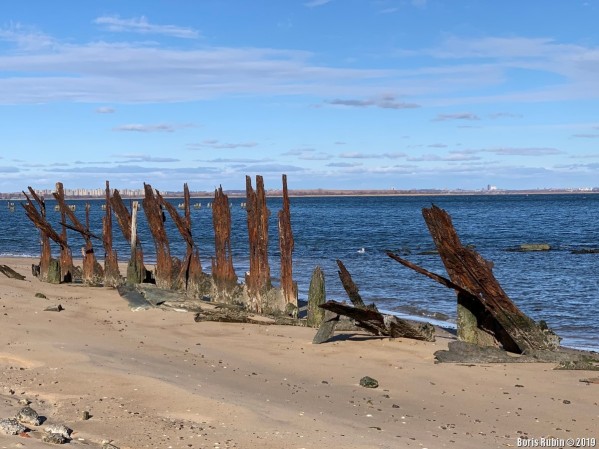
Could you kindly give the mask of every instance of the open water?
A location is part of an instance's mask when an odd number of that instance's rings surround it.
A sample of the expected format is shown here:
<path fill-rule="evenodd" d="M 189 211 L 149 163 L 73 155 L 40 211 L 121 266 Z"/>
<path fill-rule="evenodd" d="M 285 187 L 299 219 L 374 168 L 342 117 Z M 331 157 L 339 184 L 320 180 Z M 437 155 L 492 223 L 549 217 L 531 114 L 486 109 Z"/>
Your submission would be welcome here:
<path fill-rule="evenodd" d="M 396 251 L 409 260 L 431 271 L 447 276 L 438 255 L 430 253 L 434 247 L 421 214 L 422 208 L 435 204 L 449 212 L 463 244 L 473 245 L 484 258 L 494 262 L 494 274 L 506 292 L 521 309 L 535 320 L 543 319 L 563 338 L 562 345 L 599 350 L 599 254 L 574 254 L 575 250 L 599 248 L 599 195 L 572 194 L 568 195 L 508 195 L 388 197 L 314 197 L 291 198 L 292 226 L 295 240 L 294 277 L 298 283 L 300 299 L 306 299 L 311 273 L 318 264 L 325 271 L 327 298 L 342 300 L 346 297 L 337 275 L 336 259 L 342 259 L 358 285 L 364 301 L 376 303 L 379 308 L 399 315 L 434 320 L 451 325 L 455 321 L 456 301 L 454 292 L 400 265 L 385 255 L 386 250 Z M 0 256 L 39 257 L 39 235 L 17 202 L 14 212 L 10 211 L 5 202 L 0 202 Z M 240 205 L 245 199 L 230 199 L 232 215 L 232 246 L 235 268 L 241 280 L 249 267 L 246 212 Z M 209 199 L 191 199 L 202 204 L 202 209 L 192 209 L 193 231 L 205 272 L 209 270 L 214 250 L 211 209 L 205 207 Z M 283 201 L 279 198 L 269 198 L 271 274 L 277 279 L 279 270 L 277 224 L 277 213 Z M 153 243 L 141 211 L 139 233 L 148 263 L 154 256 Z M 171 255 L 184 256 L 184 243 L 169 217 L 167 221 L 171 243 Z M 91 231 L 101 236 L 102 201 L 91 201 Z M 114 219 L 115 246 L 121 260 L 127 261 L 130 252 Z M 548 243 L 552 250 L 540 252 L 515 252 L 508 249 L 527 243 Z M 48 220 L 58 229 L 59 213 L 54 211 L 55 201 L 47 200 Z M 83 243 L 74 232 L 69 231 L 69 239 L 76 258 Z M 84 223 L 84 201 L 67 201 L 77 205 L 76 215 Z M 101 261 L 103 254 L 101 242 L 96 242 L 96 254 Z"/>

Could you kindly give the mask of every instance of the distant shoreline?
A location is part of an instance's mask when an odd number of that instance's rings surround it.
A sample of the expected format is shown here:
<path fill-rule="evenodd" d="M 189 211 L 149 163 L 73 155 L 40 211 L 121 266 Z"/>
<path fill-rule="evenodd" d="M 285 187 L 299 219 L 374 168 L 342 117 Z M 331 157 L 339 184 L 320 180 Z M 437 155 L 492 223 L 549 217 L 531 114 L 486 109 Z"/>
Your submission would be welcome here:
<path fill-rule="evenodd" d="M 522 195 L 554 195 L 563 194 L 576 195 L 599 194 L 599 189 L 589 190 L 512 190 L 491 191 L 443 190 L 415 190 L 398 191 L 382 190 L 332 190 L 317 189 L 313 190 L 289 190 L 289 196 L 293 198 L 308 197 L 409 197 L 436 196 L 499 196 Z M 25 196 L 14 193 L 0 193 L 0 199 L 10 201 L 23 201 Z M 82 196 L 64 195 L 68 200 L 102 200 L 105 196 Z M 213 193 L 200 191 L 202 192 L 191 192 L 191 199 L 210 199 L 215 197 Z M 245 191 L 223 191 L 230 198 L 246 198 Z M 183 192 L 160 192 L 164 198 L 183 198 Z M 269 190 L 265 192 L 267 197 L 282 197 L 282 190 Z M 132 196 L 122 195 L 123 199 L 142 200 L 143 196 Z M 54 201 L 53 197 L 45 197 L 46 200 Z"/>

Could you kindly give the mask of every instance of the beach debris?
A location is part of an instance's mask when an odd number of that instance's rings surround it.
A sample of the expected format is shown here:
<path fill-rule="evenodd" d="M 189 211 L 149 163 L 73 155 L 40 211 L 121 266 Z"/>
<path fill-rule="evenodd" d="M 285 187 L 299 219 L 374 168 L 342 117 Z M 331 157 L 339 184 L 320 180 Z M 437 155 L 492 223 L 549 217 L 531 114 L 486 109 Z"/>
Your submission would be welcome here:
<path fill-rule="evenodd" d="M 83 411 L 82 416 L 82 420 L 88 420 L 93 416 L 88 412 L 90 411 Z"/>
<path fill-rule="evenodd" d="M 286 325 L 305 326 L 305 320 L 301 320 L 281 314 L 273 315 L 263 313 L 259 314 L 248 311 L 243 306 L 231 304 L 210 302 L 211 303 L 204 303 L 200 306 L 196 306 L 197 311 L 194 317 L 195 322 L 211 321 L 237 323 L 245 323 L 267 325 Z"/>
<path fill-rule="evenodd" d="M 36 298 L 47 299 L 47 296 L 45 294 L 38 292 L 34 295 Z"/>
<path fill-rule="evenodd" d="M 211 259 L 212 275 L 219 296 L 226 295 L 236 289 L 238 279 L 233 266 L 231 244 L 231 212 L 227 195 L 223 193 L 222 185 L 214 193 L 214 200 L 212 210 L 212 216 L 215 239 L 215 256 Z"/>
<path fill-rule="evenodd" d="M 365 376 L 361 378 L 359 382 L 360 386 L 367 388 L 378 388 L 379 384 L 377 380 L 368 376 Z"/>
<path fill-rule="evenodd" d="M 383 314 L 375 310 L 369 309 L 362 309 L 331 300 L 319 307 L 337 314 L 345 316 L 356 321 L 356 325 L 361 328 L 374 335 L 381 336 L 387 336 L 393 338 L 407 338 L 425 341 L 435 341 L 435 328 L 429 323 L 411 322 L 393 315 Z"/>
<path fill-rule="evenodd" d="M 325 342 L 332 338 L 334 334 L 336 327 L 340 320 L 340 315 L 325 309 L 323 320 L 320 325 L 316 334 L 313 339 L 312 344 L 320 344 Z"/>
<path fill-rule="evenodd" d="M 386 255 L 400 263 L 452 289 L 457 292 L 458 338 L 464 341 L 483 346 L 497 346 L 514 353 L 556 349 L 559 345 L 559 337 L 527 316 L 514 304 L 501 287 L 492 272 L 492 263 L 488 262 L 473 249 L 463 246 L 453 226 L 451 218 L 447 212 L 433 205 L 432 207 L 423 209 L 423 216 L 450 278 L 449 280 L 415 265 L 390 252 Z"/>
<path fill-rule="evenodd" d="M 0 420 L 0 433 L 8 435 L 16 435 L 20 434 L 29 430 L 29 429 L 21 424 L 17 419 L 13 418 L 5 418 Z"/>
<path fill-rule="evenodd" d="M 597 378 L 591 378 L 579 379 L 579 382 L 586 383 L 587 385 L 592 384 L 599 384 L 599 377 L 595 377 Z"/>
<path fill-rule="evenodd" d="M 578 370 L 599 371 L 599 354 L 595 359 L 586 358 L 575 360 L 571 360 L 561 361 L 555 369 L 558 370 Z"/>
<path fill-rule="evenodd" d="M 74 431 L 68 427 L 64 425 L 58 424 L 53 424 L 55 425 L 50 425 L 45 427 L 45 431 L 50 434 L 57 434 L 62 436 L 67 439 L 71 439 L 70 435 Z"/>
<path fill-rule="evenodd" d="M 31 401 L 25 398 L 20 398 L 18 402 L 19 404 L 27 406 L 27 405 L 31 404 Z"/>
<path fill-rule="evenodd" d="M 42 419 L 36 411 L 30 407 L 26 406 L 17 413 L 16 418 L 19 422 L 32 425 L 37 426 L 41 425 Z"/>
<path fill-rule="evenodd" d="M 115 287 L 121 284 L 122 280 L 119 269 L 117 252 L 113 247 L 112 216 L 111 195 L 109 181 L 106 181 L 105 196 L 105 203 L 103 209 L 105 210 L 105 214 L 102 220 L 102 241 L 105 253 L 104 264 L 104 285 Z"/>
<path fill-rule="evenodd" d="M 435 341 L 434 328 L 430 323 L 413 323 L 392 315 L 379 313 L 374 304 L 366 305 L 361 297 L 358 287 L 353 280 L 349 272 L 341 260 L 336 260 L 339 267 L 338 274 L 345 290 L 353 304 L 353 307 L 336 301 L 329 301 L 319 307 L 339 315 L 345 316 L 355 321 L 356 326 L 374 335 L 381 336 L 388 336 L 394 338 L 408 338 L 427 341 Z M 339 321 L 330 316 L 323 324 L 328 329 Z M 319 343 L 326 335 L 325 331 L 319 329 Z"/>
<path fill-rule="evenodd" d="M 102 444 L 102 449 L 118 449 L 120 448 L 112 444 L 112 441 L 103 441 Z"/>
<path fill-rule="evenodd" d="M 64 243 L 65 244 L 60 246 L 60 253 L 61 283 L 69 283 L 73 281 L 74 277 L 74 268 L 71 250 L 67 242 L 67 232 L 66 219 L 67 211 L 74 215 L 71 209 L 66 204 L 64 198 L 64 190 L 62 182 L 56 182 L 56 190 L 53 194 L 54 198 L 59 202 L 60 208 L 60 220 L 62 227 L 61 234 L 61 238 Z"/>
<path fill-rule="evenodd" d="M 308 294 L 307 325 L 310 327 L 319 327 L 325 319 L 325 311 L 318 306 L 326 302 L 326 293 L 324 272 L 320 266 L 316 266 L 312 274 Z M 334 326 L 329 325 L 330 330 L 326 332 L 330 334 L 325 340 L 331 337 L 334 331 Z M 320 338 L 324 338 L 323 334 Z"/>
<path fill-rule="evenodd" d="M 270 213 L 266 205 L 266 198 L 263 177 L 257 174 L 256 179 L 256 191 L 252 187 L 251 176 L 246 176 L 247 216 L 247 222 L 249 242 L 249 272 L 246 276 L 245 280 L 250 298 L 248 306 L 254 312 L 260 313 L 263 311 L 266 292 L 271 289 L 271 285 L 270 270 L 268 258 L 268 220 Z"/>
<path fill-rule="evenodd" d="M 294 305 L 297 309 L 298 303 L 298 293 L 297 284 L 293 281 L 292 270 L 292 256 L 294 248 L 294 240 L 291 225 L 290 205 L 287 184 L 287 177 L 284 173 L 282 176 L 283 192 L 283 204 L 282 208 L 278 213 L 279 248 L 280 250 L 281 278 L 280 283 L 282 290 L 285 303 Z"/>
<path fill-rule="evenodd" d="M 19 280 L 24 280 L 27 278 L 26 277 L 18 273 L 7 265 L 0 265 L 0 272 L 9 278 L 11 278 Z"/>
<path fill-rule="evenodd" d="M 65 310 L 64 307 L 63 308 L 61 304 L 59 304 L 55 306 L 49 306 L 44 309 L 44 311 L 60 312 L 63 310 Z"/>

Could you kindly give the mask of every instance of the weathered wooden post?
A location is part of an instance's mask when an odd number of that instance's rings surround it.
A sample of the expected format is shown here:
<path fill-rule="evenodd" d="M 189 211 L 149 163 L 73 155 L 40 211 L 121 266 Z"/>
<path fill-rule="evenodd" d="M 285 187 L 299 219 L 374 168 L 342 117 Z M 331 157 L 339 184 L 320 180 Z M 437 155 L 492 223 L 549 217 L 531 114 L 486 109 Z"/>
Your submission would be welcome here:
<path fill-rule="evenodd" d="M 84 227 L 66 203 L 65 201 L 61 183 L 57 183 L 57 192 L 54 192 L 53 195 L 58 203 L 63 220 L 61 223 L 64 228 L 69 228 L 81 234 L 85 242 L 85 246 L 82 250 L 83 262 L 83 280 L 85 283 L 95 285 L 100 283 L 100 280 L 103 276 L 103 271 L 101 267 L 97 262 L 91 240 L 92 235 L 89 231 L 89 204 L 86 204 L 86 227 Z M 68 226 L 64 217 L 68 217 L 73 226 Z"/>
<path fill-rule="evenodd" d="M 212 258 L 212 276 L 219 293 L 227 293 L 233 290 L 237 285 L 237 276 L 235 272 L 232 259 L 231 240 L 231 214 L 227 195 L 223 193 L 222 185 L 215 192 L 212 210 L 212 214 L 215 237 L 215 257 Z"/>
<path fill-rule="evenodd" d="M 117 253 L 113 247 L 112 220 L 111 193 L 108 180 L 106 181 L 105 198 L 105 215 L 102 220 L 103 226 L 103 246 L 105 251 L 104 270 L 104 285 L 113 287 L 118 286 L 121 282 L 121 278 L 118 263 Z"/>
<path fill-rule="evenodd" d="M 267 291 L 271 289 L 270 269 L 268 261 L 268 226 L 269 210 L 267 209 L 263 178 L 262 176 L 256 175 L 256 191 L 253 190 L 250 177 L 246 175 L 247 219 L 249 240 L 250 262 L 250 266 L 249 275 L 246 275 L 246 282 L 248 289 L 250 304 L 250 309 L 258 313 L 262 313 L 264 306 L 263 302 Z"/>
<path fill-rule="evenodd" d="M 61 282 L 73 282 L 74 268 L 71 250 L 67 243 L 66 211 L 64 210 L 69 208 L 67 207 L 60 207 L 61 223 L 62 223 L 61 238 L 65 244 L 60 246 Z M 56 185 L 56 191 L 52 195 L 60 202 L 64 202 L 64 191 L 62 182 L 58 182 Z"/>
<path fill-rule="evenodd" d="M 278 213 L 278 220 L 279 240 L 281 271 L 281 286 L 285 302 L 294 306 L 297 308 L 297 285 L 294 283 L 292 273 L 292 256 L 294 248 L 294 240 L 291 225 L 290 205 L 287 186 L 287 177 L 284 173 L 282 176 L 283 192 L 283 207 Z"/>
<path fill-rule="evenodd" d="M 32 196 L 41 208 L 39 213 L 35 206 L 27 194 L 23 192 L 27 202 L 26 204 L 20 203 L 26 212 L 27 216 L 40 231 L 41 237 L 41 254 L 39 270 L 32 266 L 33 273 L 39 272 L 40 280 L 51 283 L 59 284 L 61 280 L 61 276 L 60 263 L 51 257 L 50 238 L 61 246 L 66 244 L 47 221 L 46 216 L 46 209 L 44 200 L 36 194 L 34 190 L 29 185 L 28 189 Z"/>
<path fill-rule="evenodd" d="M 318 307 L 326 302 L 326 293 L 324 273 L 319 265 L 314 270 L 311 279 L 308 294 L 307 327 L 316 327 L 320 326 L 324 318 L 325 313 L 324 309 Z"/>
<path fill-rule="evenodd" d="M 173 266 L 173 260 L 170 254 L 169 242 L 164 224 L 164 215 L 158 198 L 154 193 L 154 189 L 148 184 L 144 184 L 145 196 L 143 202 L 143 207 L 152 236 L 155 244 L 157 262 L 155 275 L 156 285 L 161 288 L 168 289 L 176 288 L 174 271 L 178 271 L 181 266 Z"/>
<path fill-rule="evenodd" d="M 110 201 L 125 240 L 129 243 L 131 248 L 130 257 L 127 269 L 127 284 L 131 285 L 141 283 L 149 280 L 150 274 L 145 268 L 143 261 L 143 252 L 140 239 L 137 235 L 137 221 L 138 201 L 133 202 L 131 215 L 126 207 L 118 190 L 115 189 Z"/>
<path fill-rule="evenodd" d="M 173 287 L 179 288 L 180 287 L 188 291 L 193 291 L 199 294 L 202 293 L 202 282 L 204 278 L 200 261 L 198 249 L 193 240 L 191 226 L 192 228 L 191 218 L 190 199 L 190 195 L 187 183 L 184 183 L 184 218 L 181 218 L 175 207 L 161 196 L 159 192 L 155 192 L 162 207 L 166 208 L 180 233 L 186 243 L 186 254 L 181 266 L 181 268 L 174 282 Z"/>

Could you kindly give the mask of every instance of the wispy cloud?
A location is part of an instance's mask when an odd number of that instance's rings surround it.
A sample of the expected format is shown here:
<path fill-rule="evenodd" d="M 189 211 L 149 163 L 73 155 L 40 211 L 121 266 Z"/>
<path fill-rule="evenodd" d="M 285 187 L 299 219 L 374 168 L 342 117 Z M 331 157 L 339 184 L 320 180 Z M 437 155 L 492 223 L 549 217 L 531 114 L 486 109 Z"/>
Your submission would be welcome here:
<path fill-rule="evenodd" d="M 21 171 L 19 168 L 10 166 L 0 166 L 0 173 L 17 173 Z"/>
<path fill-rule="evenodd" d="M 95 109 L 95 112 L 101 114 L 111 114 L 116 112 L 116 110 L 114 108 L 110 107 L 99 107 Z"/>
<path fill-rule="evenodd" d="M 256 147 L 258 144 L 255 142 L 246 142 L 230 143 L 220 142 L 219 140 L 209 139 L 210 140 L 205 140 L 199 143 L 191 143 L 186 146 L 192 150 L 196 150 L 208 148 L 215 149 L 228 149 L 245 148 L 249 148 Z"/>
<path fill-rule="evenodd" d="M 217 158 L 208 160 L 203 160 L 200 162 L 213 163 L 250 163 L 248 164 L 254 163 L 258 163 L 271 162 L 273 159 L 265 158 L 260 159 L 244 158 Z"/>
<path fill-rule="evenodd" d="M 166 157 L 158 157 L 142 154 L 115 154 L 111 157 L 126 159 L 123 163 L 138 163 L 143 162 L 164 163 L 179 162 L 179 159 L 172 158 Z"/>
<path fill-rule="evenodd" d="M 120 18 L 119 16 L 103 16 L 95 19 L 94 22 L 110 32 L 126 32 L 144 34 L 156 34 L 187 39 L 196 39 L 201 35 L 198 31 L 193 29 L 171 25 L 159 25 L 150 23 L 148 19 L 144 16 L 127 19 Z"/>
<path fill-rule="evenodd" d="M 588 133 L 586 134 L 582 133 L 584 134 L 574 134 L 573 137 L 580 138 L 591 138 L 591 139 L 595 138 L 599 138 L 599 134 L 592 134 Z"/>
<path fill-rule="evenodd" d="M 326 166 L 331 167 L 341 168 L 345 168 L 361 166 L 363 165 L 362 163 L 354 162 L 333 162 L 326 164 Z"/>
<path fill-rule="evenodd" d="M 7 26 L 3 28 L 0 28 L 0 41 L 13 42 L 21 51 L 32 51 L 51 50 L 57 43 L 54 38 L 32 27 L 25 26 L 17 22 L 18 23 L 11 23 Z"/>
<path fill-rule="evenodd" d="M 390 153 L 392 152 L 380 153 L 374 153 L 352 152 L 344 152 L 337 155 L 341 158 L 350 159 L 378 159 L 383 158 L 394 159 L 406 157 L 405 153 L 398 152 Z"/>
<path fill-rule="evenodd" d="M 304 2 L 304 6 L 312 8 L 322 6 L 329 3 L 334 0 L 312 0 L 305 3 Z"/>
<path fill-rule="evenodd" d="M 452 114 L 440 114 L 432 121 L 441 121 L 462 120 L 480 120 L 480 117 L 478 115 L 471 113 L 454 113 Z"/>
<path fill-rule="evenodd" d="M 339 106 L 355 107 L 359 108 L 372 107 L 372 106 L 385 109 L 411 109 L 421 107 L 417 104 L 397 101 L 394 95 L 386 95 L 378 98 L 362 100 L 356 99 L 335 99 L 326 101 L 327 104 Z"/>
<path fill-rule="evenodd" d="M 522 116 L 523 115 L 506 112 L 496 112 L 498 113 L 493 113 L 488 115 L 488 117 L 492 119 L 509 118 L 521 118 Z"/>
<path fill-rule="evenodd" d="M 562 154 L 563 152 L 555 148 L 536 148 L 503 148 L 487 149 L 483 151 L 491 153 L 498 155 L 505 156 L 535 156 L 533 157 L 552 155 Z"/>
<path fill-rule="evenodd" d="M 130 132 L 151 133 L 154 132 L 173 132 L 178 129 L 187 128 L 194 125 L 188 124 L 162 124 L 127 124 L 118 126 L 112 129 L 114 130 L 112 131 Z"/>

